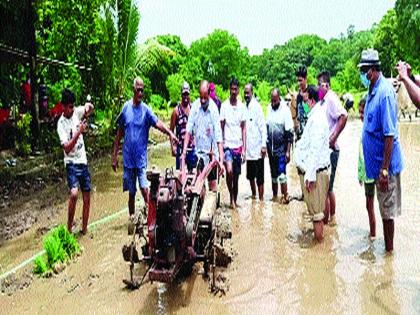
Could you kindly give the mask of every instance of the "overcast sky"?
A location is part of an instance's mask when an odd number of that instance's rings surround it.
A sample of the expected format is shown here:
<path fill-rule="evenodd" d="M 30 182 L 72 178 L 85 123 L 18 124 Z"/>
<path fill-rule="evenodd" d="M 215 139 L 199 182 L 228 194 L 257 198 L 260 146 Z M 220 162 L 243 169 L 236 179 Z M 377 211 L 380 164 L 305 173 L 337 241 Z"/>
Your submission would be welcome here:
<path fill-rule="evenodd" d="M 340 33 L 345 33 L 349 25 L 354 25 L 356 31 L 369 29 L 374 22 L 378 23 L 383 15 L 390 9 L 394 7 L 395 0 L 249 0 L 137 0 L 141 16 L 139 28 L 138 42 L 142 43 L 148 38 L 162 34 L 172 34 L 179 35 L 183 43 L 189 45 L 195 40 L 207 35 L 217 28 L 227 30 L 235 35 L 239 40 L 242 46 L 248 47 L 251 54 L 260 54 L 264 48 L 271 48 L 276 44 L 282 44 L 299 34 L 316 34 L 328 40 L 334 37 L 339 37 Z"/>

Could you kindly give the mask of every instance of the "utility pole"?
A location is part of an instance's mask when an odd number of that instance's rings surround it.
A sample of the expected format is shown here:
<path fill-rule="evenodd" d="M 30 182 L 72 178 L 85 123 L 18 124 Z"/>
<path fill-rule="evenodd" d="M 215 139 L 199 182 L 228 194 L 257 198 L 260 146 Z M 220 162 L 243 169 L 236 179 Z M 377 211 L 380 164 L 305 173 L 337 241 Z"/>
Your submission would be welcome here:
<path fill-rule="evenodd" d="M 28 50 L 29 58 L 31 94 L 32 104 L 31 109 L 32 121 L 31 119 L 32 142 L 32 147 L 33 151 L 37 150 L 39 146 L 40 127 L 39 120 L 39 98 L 38 91 L 37 64 L 36 55 L 37 57 L 36 44 L 35 23 L 36 21 L 35 0 L 27 0 L 28 6 L 28 19 L 29 45 Z"/>

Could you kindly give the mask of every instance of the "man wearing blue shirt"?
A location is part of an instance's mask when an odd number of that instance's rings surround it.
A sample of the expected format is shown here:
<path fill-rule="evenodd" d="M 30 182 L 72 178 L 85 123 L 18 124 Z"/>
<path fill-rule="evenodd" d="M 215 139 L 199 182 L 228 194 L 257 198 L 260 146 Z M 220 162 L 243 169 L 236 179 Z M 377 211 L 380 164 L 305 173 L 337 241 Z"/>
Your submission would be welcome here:
<path fill-rule="evenodd" d="M 124 167 L 123 182 L 123 191 L 129 191 L 129 197 L 128 205 L 130 218 L 133 218 L 135 210 L 136 180 L 138 180 L 140 188 L 145 204 L 148 205 L 148 182 L 146 177 L 147 159 L 147 147 L 149 135 L 149 129 L 153 126 L 169 136 L 172 144 L 173 141 L 178 142 L 174 134 L 158 119 L 149 106 L 142 101 L 144 86 L 142 79 L 136 78 L 133 85 L 134 96 L 124 104 L 122 110 L 117 119 L 118 128 L 114 144 L 112 159 L 112 166 L 115 172 L 118 167 L 118 160 L 117 156 L 121 138 L 124 137 L 123 154 L 123 163 Z"/>
<path fill-rule="evenodd" d="M 383 222 L 385 245 L 386 252 L 393 252 L 394 224 L 394 218 L 401 213 L 401 193 L 400 174 L 403 169 L 403 159 L 399 140 L 397 116 L 398 111 L 395 92 L 390 83 L 389 84 L 380 71 L 380 62 L 377 50 L 369 49 L 363 51 L 361 61 L 358 66 L 360 70 L 360 74 L 361 80 L 364 86 L 369 89 L 365 107 L 363 129 L 363 147 L 366 173 L 367 177 L 375 179 L 378 201 Z"/>

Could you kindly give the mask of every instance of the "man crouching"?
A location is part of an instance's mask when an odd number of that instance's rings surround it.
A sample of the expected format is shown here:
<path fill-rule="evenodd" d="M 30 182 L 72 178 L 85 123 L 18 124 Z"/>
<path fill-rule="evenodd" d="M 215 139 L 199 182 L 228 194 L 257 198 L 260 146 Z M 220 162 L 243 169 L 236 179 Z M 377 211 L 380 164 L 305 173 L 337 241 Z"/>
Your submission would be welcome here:
<path fill-rule="evenodd" d="M 309 86 L 307 90 L 308 96 L 308 103 L 310 110 L 307 122 L 301 138 L 296 144 L 295 159 L 305 202 L 313 222 L 315 238 L 318 242 L 322 242 L 323 238 L 323 222 L 326 197 L 328 192 L 329 180 L 330 151 L 329 146 L 329 129 L 328 124 L 324 110 L 318 102 L 318 89 L 314 86 Z"/>

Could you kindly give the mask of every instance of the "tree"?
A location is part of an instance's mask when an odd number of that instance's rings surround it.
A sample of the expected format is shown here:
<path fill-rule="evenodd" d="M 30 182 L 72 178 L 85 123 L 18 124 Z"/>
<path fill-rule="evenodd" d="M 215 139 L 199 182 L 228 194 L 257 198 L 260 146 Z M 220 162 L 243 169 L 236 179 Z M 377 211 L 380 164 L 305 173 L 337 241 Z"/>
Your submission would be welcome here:
<path fill-rule="evenodd" d="M 403 59 L 409 61 L 412 66 L 420 71 L 420 8 L 418 0 L 397 0 L 395 4 L 395 8 L 397 19 L 397 32 L 404 55 Z"/>
<path fill-rule="evenodd" d="M 400 50 L 400 45 L 398 41 L 397 28 L 397 19 L 395 11 L 391 8 L 384 16 L 379 23 L 374 33 L 374 48 L 378 50 L 381 61 L 381 68 L 385 76 L 389 77 L 396 73 L 395 66 L 398 60 L 402 58 Z"/>
<path fill-rule="evenodd" d="M 226 31 L 220 30 L 215 30 L 213 33 L 192 43 L 189 52 L 189 58 L 198 57 L 205 78 L 218 84 L 220 84 L 225 88 L 227 88 L 232 77 L 239 77 L 242 71 L 241 67 L 243 55 L 241 52 L 240 44 L 237 38 L 233 35 Z"/>
<path fill-rule="evenodd" d="M 171 49 L 159 43 L 156 39 L 153 38 L 146 41 L 146 43 L 138 46 L 136 63 L 135 68 L 138 73 L 141 73 L 142 76 L 146 76 L 150 78 L 152 92 L 156 94 L 160 94 L 166 98 L 170 97 L 165 85 L 166 79 L 169 73 L 168 61 L 170 57 L 174 56 L 175 54 Z"/>
<path fill-rule="evenodd" d="M 335 76 L 337 72 L 343 69 L 346 60 L 344 54 L 345 50 L 345 46 L 343 40 L 332 39 L 331 41 L 317 52 L 312 65 L 316 68 L 320 70 L 326 70 L 330 72 L 331 76 Z"/>
<path fill-rule="evenodd" d="M 169 98 L 171 102 L 172 103 L 176 104 L 180 99 L 180 94 L 181 87 L 184 81 L 184 79 L 181 74 L 177 73 L 169 75 L 166 81 L 166 87 L 169 93 Z"/>
<path fill-rule="evenodd" d="M 300 35 L 290 40 L 284 45 L 276 45 L 272 50 L 264 50 L 262 55 L 255 59 L 255 56 L 251 59 L 254 72 L 258 73 L 259 79 L 268 81 L 272 85 L 285 85 L 289 87 L 295 83 L 295 73 L 298 67 L 304 65 L 308 67 L 312 64 L 314 58 L 317 51 L 327 44 L 323 39 L 315 35 Z"/>

